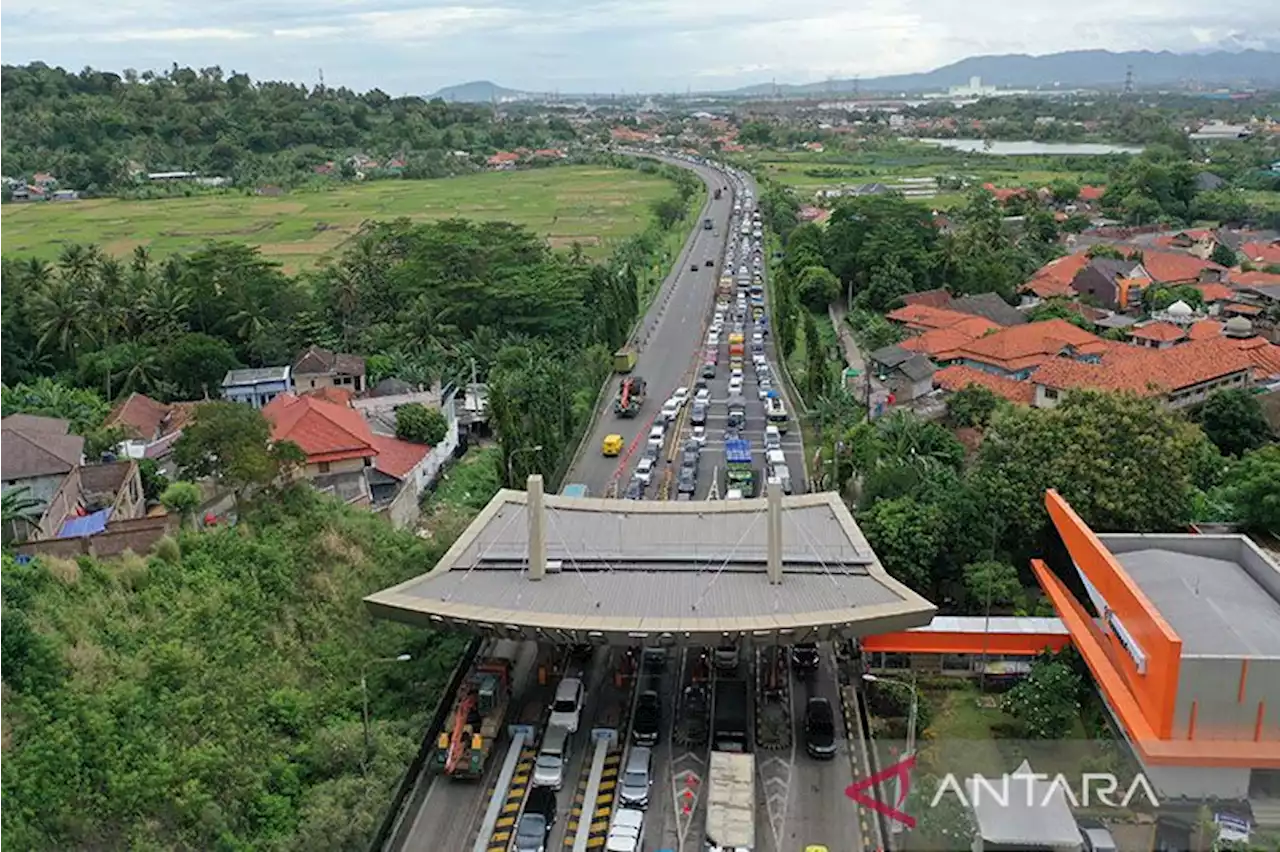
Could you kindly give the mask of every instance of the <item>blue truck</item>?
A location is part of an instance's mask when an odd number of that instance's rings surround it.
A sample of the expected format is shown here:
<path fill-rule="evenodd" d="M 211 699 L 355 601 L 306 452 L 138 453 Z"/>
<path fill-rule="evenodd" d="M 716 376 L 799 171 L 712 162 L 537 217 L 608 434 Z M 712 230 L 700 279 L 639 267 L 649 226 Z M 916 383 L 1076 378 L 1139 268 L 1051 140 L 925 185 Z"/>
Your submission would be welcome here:
<path fill-rule="evenodd" d="M 757 474 L 752 465 L 752 455 L 749 439 L 731 439 L 725 441 L 726 480 L 728 489 L 739 489 L 744 497 L 755 497 Z"/>

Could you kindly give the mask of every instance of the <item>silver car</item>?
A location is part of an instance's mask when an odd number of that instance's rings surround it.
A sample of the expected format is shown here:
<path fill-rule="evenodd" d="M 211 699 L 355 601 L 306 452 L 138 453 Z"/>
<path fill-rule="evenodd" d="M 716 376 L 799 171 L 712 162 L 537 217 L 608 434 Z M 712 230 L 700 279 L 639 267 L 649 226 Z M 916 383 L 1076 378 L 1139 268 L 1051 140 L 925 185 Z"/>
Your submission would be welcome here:
<path fill-rule="evenodd" d="M 622 807 L 647 808 L 652 784 L 652 752 L 648 746 L 633 746 L 628 754 L 621 776 L 619 788 L 620 803 Z"/>

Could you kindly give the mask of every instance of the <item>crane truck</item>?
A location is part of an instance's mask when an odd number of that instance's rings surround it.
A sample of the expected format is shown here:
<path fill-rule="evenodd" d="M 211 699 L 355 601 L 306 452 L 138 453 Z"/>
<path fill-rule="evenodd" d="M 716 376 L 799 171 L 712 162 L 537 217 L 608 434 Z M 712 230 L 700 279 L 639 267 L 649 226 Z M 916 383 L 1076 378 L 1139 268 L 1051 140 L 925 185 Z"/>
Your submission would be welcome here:
<path fill-rule="evenodd" d="M 623 378 L 620 383 L 618 392 L 614 402 L 614 411 L 618 416 L 626 418 L 635 417 L 643 404 L 645 396 L 646 384 L 643 377 L 632 375 Z"/>
<path fill-rule="evenodd" d="M 485 766 L 499 735 L 503 730 L 511 696 L 511 677 L 513 664 L 519 645 L 513 641 L 503 640 L 490 655 L 477 659 L 457 695 L 454 705 L 438 738 L 433 760 L 434 769 L 455 778 L 476 779 L 483 776 Z"/>

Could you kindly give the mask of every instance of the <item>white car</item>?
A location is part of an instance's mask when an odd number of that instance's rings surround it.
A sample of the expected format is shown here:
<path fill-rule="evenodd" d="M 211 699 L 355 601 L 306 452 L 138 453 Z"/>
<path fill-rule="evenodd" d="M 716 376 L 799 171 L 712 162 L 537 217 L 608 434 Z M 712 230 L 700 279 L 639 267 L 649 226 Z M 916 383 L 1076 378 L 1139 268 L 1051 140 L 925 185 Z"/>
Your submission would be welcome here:
<path fill-rule="evenodd" d="M 741 393 L 743 384 L 743 380 L 741 376 L 731 377 L 728 387 L 730 395 Z"/>
<path fill-rule="evenodd" d="M 678 416 L 680 409 L 680 405 L 675 399 L 670 399 L 665 402 L 661 410 L 661 417 L 668 422 L 672 421 Z"/>
<path fill-rule="evenodd" d="M 651 484 L 654 466 L 654 460 L 650 458 L 646 457 L 640 460 L 637 466 L 635 473 L 634 478 L 642 482 L 647 486 Z"/>
<path fill-rule="evenodd" d="M 741 380 L 743 377 L 743 372 L 740 367 L 736 367 L 731 370 L 730 378 L 735 378 Z"/>
<path fill-rule="evenodd" d="M 621 808 L 614 815 L 609 827 L 605 847 L 606 852 L 642 852 L 644 840 L 644 812 L 633 808 Z"/>
<path fill-rule="evenodd" d="M 759 380 L 758 393 L 759 400 L 763 400 L 767 399 L 769 394 L 772 390 L 771 382 L 766 378 Z"/>
<path fill-rule="evenodd" d="M 719 332 L 713 329 L 707 336 L 707 346 L 715 346 L 719 344 Z"/>
<path fill-rule="evenodd" d="M 695 398 L 695 403 L 707 404 L 710 400 L 710 393 L 709 388 L 703 387 L 698 389 Z"/>
<path fill-rule="evenodd" d="M 765 428 L 764 440 L 766 451 L 777 450 L 781 450 L 781 436 L 780 432 L 776 426 L 770 425 Z"/>
<path fill-rule="evenodd" d="M 647 445 L 661 451 L 665 441 L 665 425 L 659 424 L 653 426 L 650 431 L 647 441 Z"/>
<path fill-rule="evenodd" d="M 581 678 L 563 678 L 557 686 L 548 725 L 565 727 L 571 732 L 576 732 L 580 722 L 584 696 L 584 687 Z"/>
<path fill-rule="evenodd" d="M 706 439 L 706 431 L 704 426 L 693 426 L 691 434 L 691 440 L 701 446 L 705 445 Z"/>
<path fill-rule="evenodd" d="M 678 407 L 684 405 L 687 401 L 689 397 L 689 388 L 685 386 L 683 386 L 676 388 L 669 401 L 675 402 Z"/>

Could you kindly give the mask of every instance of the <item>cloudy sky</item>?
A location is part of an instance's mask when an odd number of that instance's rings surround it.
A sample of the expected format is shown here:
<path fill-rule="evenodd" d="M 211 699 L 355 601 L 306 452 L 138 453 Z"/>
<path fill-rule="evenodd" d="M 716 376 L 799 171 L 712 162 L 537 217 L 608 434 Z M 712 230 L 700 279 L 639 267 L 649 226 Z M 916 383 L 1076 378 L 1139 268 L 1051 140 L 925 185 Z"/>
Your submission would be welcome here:
<path fill-rule="evenodd" d="M 1272 0 L 1127 0 L 799 0 L 399 0 L 109 0 L 6 0 L 0 8 L 0 49 L 7 64 L 39 60 L 69 68 L 164 69 L 173 63 L 246 72 L 256 78 L 315 82 L 322 67 L 327 84 L 382 89 L 393 95 L 429 93 L 447 84 L 483 79 L 514 88 L 538 91 L 671 91 L 725 88 L 766 81 L 797 82 L 922 71 L 972 55 L 1016 52 L 1037 54 L 1080 48 L 1200 50 L 1218 46 L 1274 46 L 1280 39 L 1280 4 Z"/>

